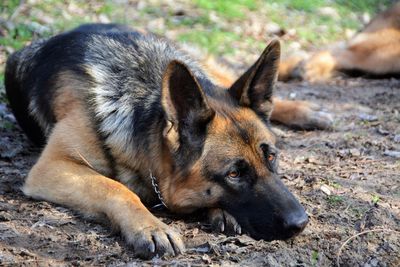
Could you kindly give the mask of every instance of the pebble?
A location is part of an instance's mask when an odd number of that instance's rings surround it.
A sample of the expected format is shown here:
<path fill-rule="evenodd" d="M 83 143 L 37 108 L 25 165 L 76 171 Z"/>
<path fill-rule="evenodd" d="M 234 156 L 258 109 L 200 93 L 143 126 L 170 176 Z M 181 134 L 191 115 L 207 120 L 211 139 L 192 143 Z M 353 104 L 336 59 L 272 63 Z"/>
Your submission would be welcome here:
<path fill-rule="evenodd" d="M 361 156 L 362 153 L 359 149 L 355 148 L 351 148 L 349 151 L 349 153 L 352 155 L 350 156 L 357 157 Z"/>
<path fill-rule="evenodd" d="M 0 116 L 3 116 L 8 113 L 7 110 L 7 108 L 5 104 L 0 103 Z"/>
<path fill-rule="evenodd" d="M 326 6 L 327 7 L 322 7 L 318 9 L 318 12 L 320 15 L 330 17 L 334 19 L 339 19 L 340 17 L 340 16 L 337 10 L 334 8 Z"/>
<path fill-rule="evenodd" d="M 399 159 L 400 159 L 400 151 L 386 150 L 385 152 L 384 150 L 384 155 L 387 156 L 393 157 Z"/>
<path fill-rule="evenodd" d="M 366 114 L 362 113 L 364 114 L 360 114 L 359 117 L 361 120 L 370 122 L 377 121 L 378 119 L 378 117 L 374 115 Z"/>
<path fill-rule="evenodd" d="M 384 129 L 380 126 L 377 128 L 377 132 L 382 135 L 384 135 L 384 136 L 389 134 L 390 132 L 388 130 Z"/>
<path fill-rule="evenodd" d="M 269 22 L 271 23 L 267 23 L 265 29 L 266 27 L 266 32 L 270 34 L 274 34 L 280 36 L 281 36 L 285 33 L 284 29 L 283 29 L 277 24 L 273 22 Z"/>

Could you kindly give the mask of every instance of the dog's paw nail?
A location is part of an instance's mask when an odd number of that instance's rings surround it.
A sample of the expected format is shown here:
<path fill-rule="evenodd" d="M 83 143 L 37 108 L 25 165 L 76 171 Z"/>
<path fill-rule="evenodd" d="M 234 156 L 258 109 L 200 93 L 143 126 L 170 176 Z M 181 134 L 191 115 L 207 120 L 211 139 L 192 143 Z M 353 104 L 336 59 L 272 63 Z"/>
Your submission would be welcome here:
<path fill-rule="evenodd" d="M 154 243 L 151 243 L 149 246 L 149 251 L 152 253 L 156 252 L 155 251 L 155 247 Z"/>
<path fill-rule="evenodd" d="M 225 226 L 224 222 L 220 221 L 222 222 L 219 222 L 219 226 L 220 232 L 224 232 L 225 228 Z"/>
<path fill-rule="evenodd" d="M 235 225 L 234 229 L 235 233 L 240 235 L 242 230 L 241 229 L 240 225 Z"/>
<path fill-rule="evenodd" d="M 172 247 L 174 255 L 183 254 L 185 251 L 185 246 L 182 240 L 178 234 L 174 233 L 168 233 L 167 236 Z"/>

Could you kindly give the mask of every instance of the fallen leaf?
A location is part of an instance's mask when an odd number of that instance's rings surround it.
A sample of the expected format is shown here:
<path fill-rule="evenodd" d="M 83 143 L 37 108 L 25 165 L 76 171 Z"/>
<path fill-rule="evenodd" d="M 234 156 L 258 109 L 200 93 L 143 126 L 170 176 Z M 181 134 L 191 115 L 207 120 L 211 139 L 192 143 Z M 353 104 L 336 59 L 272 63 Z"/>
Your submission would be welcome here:
<path fill-rule="evenodd" d="M 331 189 L 326 185 L 322 185 L 320 188 L 320 190 L 324 193 L 329 196 L 332 194 L 331 191 Z"/>

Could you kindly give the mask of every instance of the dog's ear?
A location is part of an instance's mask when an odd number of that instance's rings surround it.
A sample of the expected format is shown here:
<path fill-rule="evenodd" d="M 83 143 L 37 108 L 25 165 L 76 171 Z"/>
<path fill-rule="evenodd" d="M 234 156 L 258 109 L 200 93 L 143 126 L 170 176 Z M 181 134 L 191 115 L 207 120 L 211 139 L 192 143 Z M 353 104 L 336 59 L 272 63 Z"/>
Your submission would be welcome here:
<path fill-rule="evenodd" d="M 200 137 L 204 131 L 208 122 L 212 119 L 216 112 L 210 108 L 203 91 L 195 76 L 191 72 L 186 65 L 178 61 L 172 61 L 168 65 L 163 77 L 162 92 L 162 105 L 167 117 L 167 120 L 172 123 L 172 127 L 179 133 L 180 142 L 188 142 L 189 144 L 193 144 L 199 141 Z"/>
<path fill-rule="evenodd" d="M 261 116 L 266 116 L 268 118 L 272 110 L 272 97 L 274 85 L 277 78 L 280 55 L 280 44 L 278 40 L 272 40 L 255 63 L 233 84 L 229 90 L 230 95 L 237 100 L 240 105 L 252 108 L 255 112 Z"/>

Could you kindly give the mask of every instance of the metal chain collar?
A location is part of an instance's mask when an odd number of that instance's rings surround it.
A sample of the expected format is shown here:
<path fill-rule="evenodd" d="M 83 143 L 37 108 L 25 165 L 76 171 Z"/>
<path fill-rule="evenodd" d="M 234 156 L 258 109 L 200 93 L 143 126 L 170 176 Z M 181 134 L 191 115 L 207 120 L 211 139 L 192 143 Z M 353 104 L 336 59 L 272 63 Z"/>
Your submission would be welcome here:
<path fill-rule="evenodd" d="M 163 207 L 168 208 L 166 204 L 165 203 L 160 190 L 158 185 L 157 180 L 155 176 L 154 177 L 152 173 L 150 170 L 150 175 L 151 181 L 153 188 L 153 189 L 161 203 L 154 206 L 153 207 L 153 208 L 157 208 L 161 206 L 165 206 Z"/>

